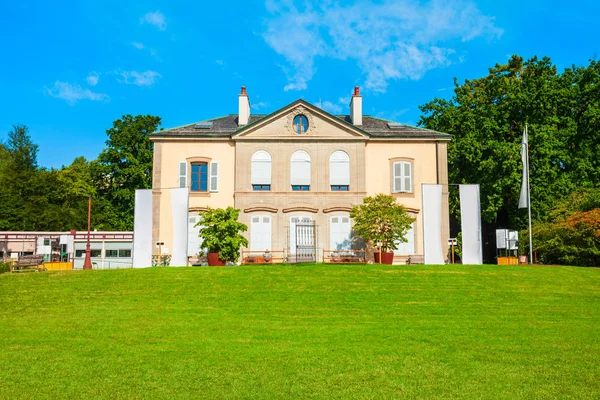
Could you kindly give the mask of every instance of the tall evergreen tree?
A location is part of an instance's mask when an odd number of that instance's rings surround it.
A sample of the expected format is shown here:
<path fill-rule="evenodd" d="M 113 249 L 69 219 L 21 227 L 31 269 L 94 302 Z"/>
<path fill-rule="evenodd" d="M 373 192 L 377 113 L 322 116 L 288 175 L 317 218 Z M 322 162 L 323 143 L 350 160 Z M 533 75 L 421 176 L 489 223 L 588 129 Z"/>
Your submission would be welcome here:
<path fill-rule="evenodd" d="M 12 130 L 8 134 L 8 140 L 6 144 L 1 168 L 3 187 L 1 197 L 3 205 L 0 218 L 0 229 L 9 230 L 35 230 L 37 226 L 35 215 L 31 214 L 37 210 L 40 194 L 37 187 L 36 174 L 38 170 L 37 158 L 38 146 L 32 142 L 28 127 L 24 125 L 14 125 Z"/>

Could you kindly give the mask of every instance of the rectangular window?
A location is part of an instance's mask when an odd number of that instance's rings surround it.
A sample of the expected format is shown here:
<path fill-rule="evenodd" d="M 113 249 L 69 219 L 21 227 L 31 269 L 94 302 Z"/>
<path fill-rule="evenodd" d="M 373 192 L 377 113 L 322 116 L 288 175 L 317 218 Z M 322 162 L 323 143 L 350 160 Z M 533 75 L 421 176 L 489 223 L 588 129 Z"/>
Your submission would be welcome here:
<path fill-rule="evenodd" d="M 125 258 L 130 258 L 131 256 L 131 249 L 119 249 L 118 252 L 118 257 Z"/>
<path fill-rule="evenodd" d="M 200 163 L 191 163 L 191 191 L 200 192 L 208 192 L 208 166 L 206 162 Z"/>
<path fill-rule="evenodd" d="M 393 192 L 412 192 L 412 166 L 411 162 L 403 161 L 395 162 L 392 167 L 393 179 Z"/>
<path fill-rule="evenodd" d="M 309 191 L 309 185 L 292 185 L 292 190 L 295 191 Z"/>
<path fill-rule="evenodd" d="M 199 232 L 202 226 L 197 226 L 201 219 L 201 216 L 189 216 L 188 221 L 188 256 L 192 256 L 196 257 L 202 251 L 206 252 L 206 249 L 202 249 L 202 242 L 199 236 Z"/>
<path fill-rule="evenodd" d="M 334 191 L 348 191 L 349 189 L 349 185 L 331 185 L 331 190 Z"/>
<path fill-rule="evenodd" d="M 414 222 L 406 233 L 405 237 L 408 242 L 402 242 L 398 241 L 395 243 L 397 248 L 394 252 L 397 255 L 415 255 L 415 233 L 414 229 L 415 225 Z"/>
<path fill-rule="evenodd" d="M 257 251 L 261 251 L 271 250 L 272 246 L 271 218 L 267 216 L 256 216 L 252 217 L 250 229 L 250 250 Z"/>
<path fill-rule="evenodd" d="M 118 257 L 118 250 L 106 250 L 105 253 L 105 257 L 110 258 L 114 258 Z"/>
<path fill-rule="evenodd" d="M 101 249 L 91 249 L 90 251 L 90 255 L 91 257 L 100 258 L 101 256 Z M 75 255 L 75 257 L 80 257 L 84 258 L 86 253 L 86 250 L 84 249 L 79 249 L 81 250 L 76 250 Z"/>
<path fill-rule="evenodd" d="M 271 187 L 271 185 L 253 185 L 253 190 L 256 191 L 270 191 Z"/>
<path fill-rule="evenodd" d="M 330 250 L 351 250 L 351 226 L 349 217 L 332 217 L 330 221 Z"/>

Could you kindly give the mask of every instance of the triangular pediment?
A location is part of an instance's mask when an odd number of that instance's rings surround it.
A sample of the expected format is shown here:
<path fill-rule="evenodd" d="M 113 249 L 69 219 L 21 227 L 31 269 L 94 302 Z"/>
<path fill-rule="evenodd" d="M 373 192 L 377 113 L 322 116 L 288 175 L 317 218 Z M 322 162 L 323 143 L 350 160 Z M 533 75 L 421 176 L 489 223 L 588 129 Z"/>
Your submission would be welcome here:
<path fill-rule="evenodd" d="M 232 135 L 233 139 L 265 139 L 316 140 L 336 139 L 341 140 L 365 140 L 369 137 L 368 133 L 338 117 L 334 116 L 323 110 L 303 100 L 298 100 L 240 129 Z M 305 116 L 306 128 L 299 134 L 295 124 L 300 116 Z"/>

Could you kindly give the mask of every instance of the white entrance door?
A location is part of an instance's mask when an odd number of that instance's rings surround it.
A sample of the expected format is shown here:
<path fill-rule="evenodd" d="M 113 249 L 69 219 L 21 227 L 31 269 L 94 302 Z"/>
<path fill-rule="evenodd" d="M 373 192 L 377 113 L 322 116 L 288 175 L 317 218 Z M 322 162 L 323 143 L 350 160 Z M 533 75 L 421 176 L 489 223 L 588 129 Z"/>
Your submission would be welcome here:
<path fill-rule="evenodd" d="M 291 217 L 290 221 L 289 236 L 289 254 L 296 254 L 297 240 L 297 225 L 306 224 L 311 224 L 312 222 L 311 217 L 305 216 L 301 216 L 297 217 Z M 302 245 L 309 246 L 314 245 L 312 236 L 308 235 L 305 239 L 304 237 Z"/>
<path fill-rule="evenodd" d="M 200 230 L 200 226 L 196 227 L 195 225 L 200 221 L 200 216 L 188 216 L 188 256 L 198 256 L 202 242 L 198 235 Z"/>
<path fill-rule="evenodd" d="M 253 216 L 251 220 L 250 241 L 250 251 L 259 251 L 272 250 L 272 240 L 271 221 L 271 217 L 267 216 Z"/>
<path fill-rule="evenodd" d="M 336 216 L 330 218 L 330 250 L 351 250 L 351 231 L 350 218 L 342 216 Z"/>

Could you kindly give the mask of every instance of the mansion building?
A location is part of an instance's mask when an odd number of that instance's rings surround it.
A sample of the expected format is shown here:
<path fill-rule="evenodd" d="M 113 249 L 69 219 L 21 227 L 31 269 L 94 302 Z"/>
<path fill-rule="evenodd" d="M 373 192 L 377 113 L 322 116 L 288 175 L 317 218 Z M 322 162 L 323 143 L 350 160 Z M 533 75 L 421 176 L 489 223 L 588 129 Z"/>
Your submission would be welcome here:
<path fill-rule="evenodd" d="M 408 255 L 423 255 L 422 203 L 421 184 L 448 184 L 447 147 L 451 135 L 364 115 L 359 87 L 355 87 L 348 115 L 333 115 L 310 103 L 300 99 L 267 115 L 252 115 L 249 98 L 244 86 L 238 98 L 238 113 L 152 133 L 150 137 L 154 145 L 152 208 L 152 240 L 171 248 L 173 241 L 171 204 L 167 188 L 189 187 L 189 205 L 188 256 L 196 256 L 201 246 L 196 225 L 200 213 L 208 208 L 224 208 L 231 206 L 241 210 L 239 220 L 248 226 L 249 251 L 283 251 L 291 262 L 302 251 L 306 256 L 306 248 L 319 261 L 324 251 L 357 248 L 352 236 L 351 206 L 362 203 L 365 197 L 382 193 L 391 194 L 416 218 L 405 243 L 401 243 L 395 253 L 395 262 L 405 262 Z M 445 191 L 442 202 L 442 243 L 446 244 L 449 234 L 448 196 Z"/>

